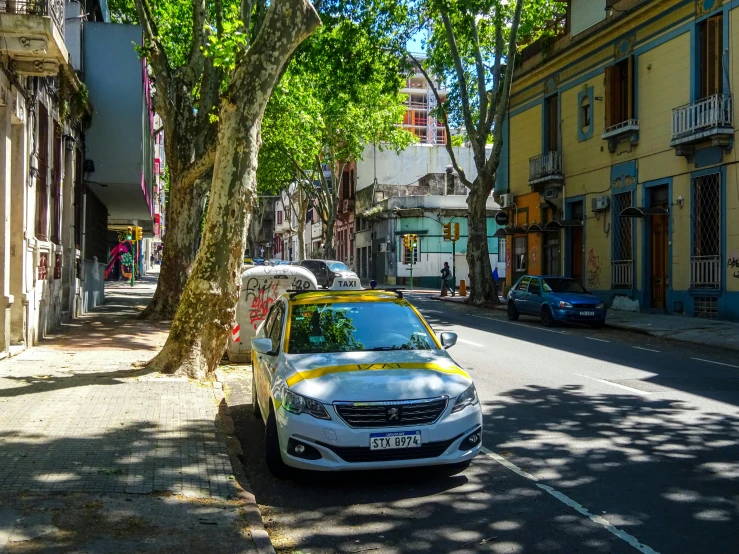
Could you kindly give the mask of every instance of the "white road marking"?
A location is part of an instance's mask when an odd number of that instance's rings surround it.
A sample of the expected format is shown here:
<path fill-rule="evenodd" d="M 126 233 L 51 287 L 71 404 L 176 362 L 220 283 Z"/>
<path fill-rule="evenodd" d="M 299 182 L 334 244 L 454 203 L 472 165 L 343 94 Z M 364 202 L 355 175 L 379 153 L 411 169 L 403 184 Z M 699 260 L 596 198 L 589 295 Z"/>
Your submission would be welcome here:
<path fill-rule="evenodd" d="M 528 325 L 520 323 L 510 321 L 506 321 L 495 318 L 470 314 L 471 317 L 481 318 L 500 323 L 519 326 L 535 330 L 550 332 L 558 334 L 569 334 L 565 331 L 561 331 Z"/>
<path fill-rule="evenodd" d="M 458 338 L 457 341 L 463 343 L 474 346 L 479 347 L 483 347 L 486 346 L 475 342 L 474 342 L 464 339 Z"/>
<path fill-rule="evenodd" d="M 422 308 L 418 311 L 420 311 L 423 313 L 435 313 L 442 314 L 446 312 L 444 312 L 439 310 L 435 310 L 431 309 Z"/>
<path fill-rule="evenodd" d="M 633 348 L 641 350 L 653 352 L 658 353 L 661 351 L 657 350 L 643 347 L 636 346 L 632 346 Z"/>
<path fill-rule="evenodd" d="M 608 343 L 612 342 L 604 339 L 603 339 L 592 337 L 585 337 L 586 339 L 591 340 L 607 343 Z"/>
<path fill-rule="evenodd" d="M 648 546 L 639 542 L 635 537 L 616 527 L 611 524 L 603 517 L 592 513 L 580 504 L 552 487 L 538 482 L 538 478 L 529 473 L 497 454 L 484 447 L 480 448 L 487 456 L 520 476 L 537 483 L 538 488 L 543 490 L 564 504 L 572 508 L 579 513 L 589 518 L 590 520 L 599 525 L 637 550 L 645 554 L 659 554 Z"/>
<path fill-rule="evenodd" d="M 730 367 L 739 369 L 739 366 L 726 363 L 718 362 L 699 358 L 691 357 L 690 359 L 694 360 L 713 364 L 718 365 Z"/>
<path fill-rule="evenodd" d="M 581 374 L 573 374 L 575 375 L 598 382 L 604 384 L 630 391 L 636 394 L 643 395 L 650 395 L 650 392 L 642 391 L 638 389 L 606 380 L 596 378 Z"/>

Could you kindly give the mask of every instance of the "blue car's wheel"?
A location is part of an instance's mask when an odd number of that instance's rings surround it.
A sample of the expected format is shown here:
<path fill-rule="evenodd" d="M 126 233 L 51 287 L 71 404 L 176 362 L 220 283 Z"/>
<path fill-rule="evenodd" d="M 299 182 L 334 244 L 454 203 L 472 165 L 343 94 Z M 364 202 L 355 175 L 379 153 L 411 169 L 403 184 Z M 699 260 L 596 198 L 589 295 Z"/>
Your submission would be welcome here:
<path fill-rule="evenodd" d="M 519 313 L 513 301 L 514 300 L 509 300 L 508 303 L 507 307 L 507 311 L 508 319 L 512 321 L 515 321 L 519 319 Z"/>
<path fill-rule="evenodd" d="M 552 313 L 550 308 L 548 306 L 544 306 L 541 311 L 541 320 L 543 325 L 547 327 L 551 327 L 555 325 L 555 320 Z"/>

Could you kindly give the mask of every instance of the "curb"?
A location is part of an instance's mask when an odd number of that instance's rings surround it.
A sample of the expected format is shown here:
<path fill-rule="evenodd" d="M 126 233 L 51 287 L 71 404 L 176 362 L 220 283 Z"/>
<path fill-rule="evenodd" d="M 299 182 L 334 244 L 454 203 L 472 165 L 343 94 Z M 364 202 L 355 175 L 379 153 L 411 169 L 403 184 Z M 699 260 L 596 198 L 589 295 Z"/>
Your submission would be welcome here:
<path fill-rule="evenodd" d="M 222 430 L 226 437 L 226 441 L 233 473 L 236 479 L 235 485 L 238 491 L 238 498 L 242 503 L 242 507 L 247 525 L 258 554 L 277 554 L 264 524 L 260 510 L 246 475 L 243 469 L 239 456 L 244 454 L 239 440 L 235 435 L 234 422 L 230 414 L 230 410 L 226 401 L 223 389 L 223 383 L 214 372 L 217 381 L 213 382 L 213 393 L 218 406 L 218 420 Z"/>

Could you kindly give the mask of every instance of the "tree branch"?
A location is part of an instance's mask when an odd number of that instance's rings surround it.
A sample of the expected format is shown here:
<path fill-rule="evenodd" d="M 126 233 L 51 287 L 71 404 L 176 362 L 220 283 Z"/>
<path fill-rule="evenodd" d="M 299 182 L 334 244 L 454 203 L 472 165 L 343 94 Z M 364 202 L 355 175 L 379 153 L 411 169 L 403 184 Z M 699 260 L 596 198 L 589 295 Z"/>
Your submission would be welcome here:
<path fill-rule="evenodd" d="M 474 54 L 476 67 L 479 102 L 479 111 L 481 123 L 481 127 L 484 131 L 487 119 L 488 101 L 487 97 L 485 77 L 486 73 L 481 54 L 479 38 L 477 26 L 474 15 L 471 16 L 471 26 Z M 487 138 L 487 134 L 483 132 L 478 134 L 477 140 L 481 143 L 480 146 L 484 151 L 485 142 Z"/>
<path fill-rule="evenodd" d="M 214 164 L 217 144 L 212 143 L 211 148 L 182 169 L 180 173 L 180 179 L 183 184 L 193 182 L 211 169 Z"/>
<path fill-rule="evenodd" d="M 205 0 L 192 0 L 192 39 L 187 62 L 180 70 L 184 83 L 190 88 L 195 86 L 202 74 L 204 61 L 203 48 L 205 44 L 207 32 L 205 28 L 206 12 L 206 5 Z"/>
<path fill-rule="evenodd" d="M 428 73 L 423 67 L 420 61 L 412 54 L 408 51 L 408 55 L 419 69 L 430 86 L 437 101 L 437 105 L 441 112 L 447 138 L 446 145 L 447 152 L 448 152 L 454 168 L 458 173 L 463 184 L 469 188 L 471 184 L 467 178 L 464 171 L 459 164 L 456 158 L 451 141 L 451 132 L 446 111 L 444 104 L 436 87 Z"/>
<path fill-rule="evenodd" d="M 485 170 L 489 173 L 495 172 L 499 163 L 499 159 L 503 141 L 503 121 L 508 110 L 509 100 L 516 55 L 517 54 L 516 45 L 517 34 L 520 24 L 523 4 L 523 0 L 516 0 L 516 5 L 513 19 L 511 25 L 507 54 L 505 78 L 502 84 L 502 96 L 496 110 L 493 128 L 494 132 L 493 151 L 486 165 Z"/>
<path fill-rule="evenodd" d="M 442 19 L 446 32 L 453 61 L 459 82 L 460 96 L 462 102 L 463 114 L 467 131 L 470 136 L 473 140 L 473 145 L 476 144 L 477 129 L 474 125 L 471 112 L 468 93 L 467 82 L 452 25 L 447 13 L 445 9 L 440 7 L 440 11 Z"/>
<path fill-rule="evenodd" d="M 501 83 L 501 66 L 503 55 L 503 26 L 500 11 L 500 7 L 496 7 L 495 14 L 495 55 L 494 64 L 492 69 L 493 77 L 493 90 L 494 98 L 491 99 L 489 112 L 485 115 L 485 123 L 484 127 L 486 136 L 490 133 L 495 114 L 497 111 L 498 105 L 500 101 L 502 88 Z"/>

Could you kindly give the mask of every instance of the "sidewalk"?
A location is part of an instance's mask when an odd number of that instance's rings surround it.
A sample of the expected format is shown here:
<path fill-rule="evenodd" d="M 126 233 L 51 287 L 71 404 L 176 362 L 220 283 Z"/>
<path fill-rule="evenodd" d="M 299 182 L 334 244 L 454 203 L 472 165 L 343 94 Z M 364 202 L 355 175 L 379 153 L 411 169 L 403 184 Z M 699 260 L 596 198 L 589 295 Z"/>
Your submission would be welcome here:
<path fill-rule="evenodd" d="M 139 280 L 134 287 L 120 282 L 106 287 L 106 303 L 85 317 L 64 325 L 54 337 L 0 364 L 0 552 L 35 552 L 56 550 L 80 552 L 218 552 L 271 552 L 271 546 L 254 542 L 250 527 L 257 504 L 236 482 L 219 411 L 222 394 L 213 384 L 158 375 L 142 367 L 166 341 L 167 325 L 134 320 L 153 294 L 157 275 Z"/>

